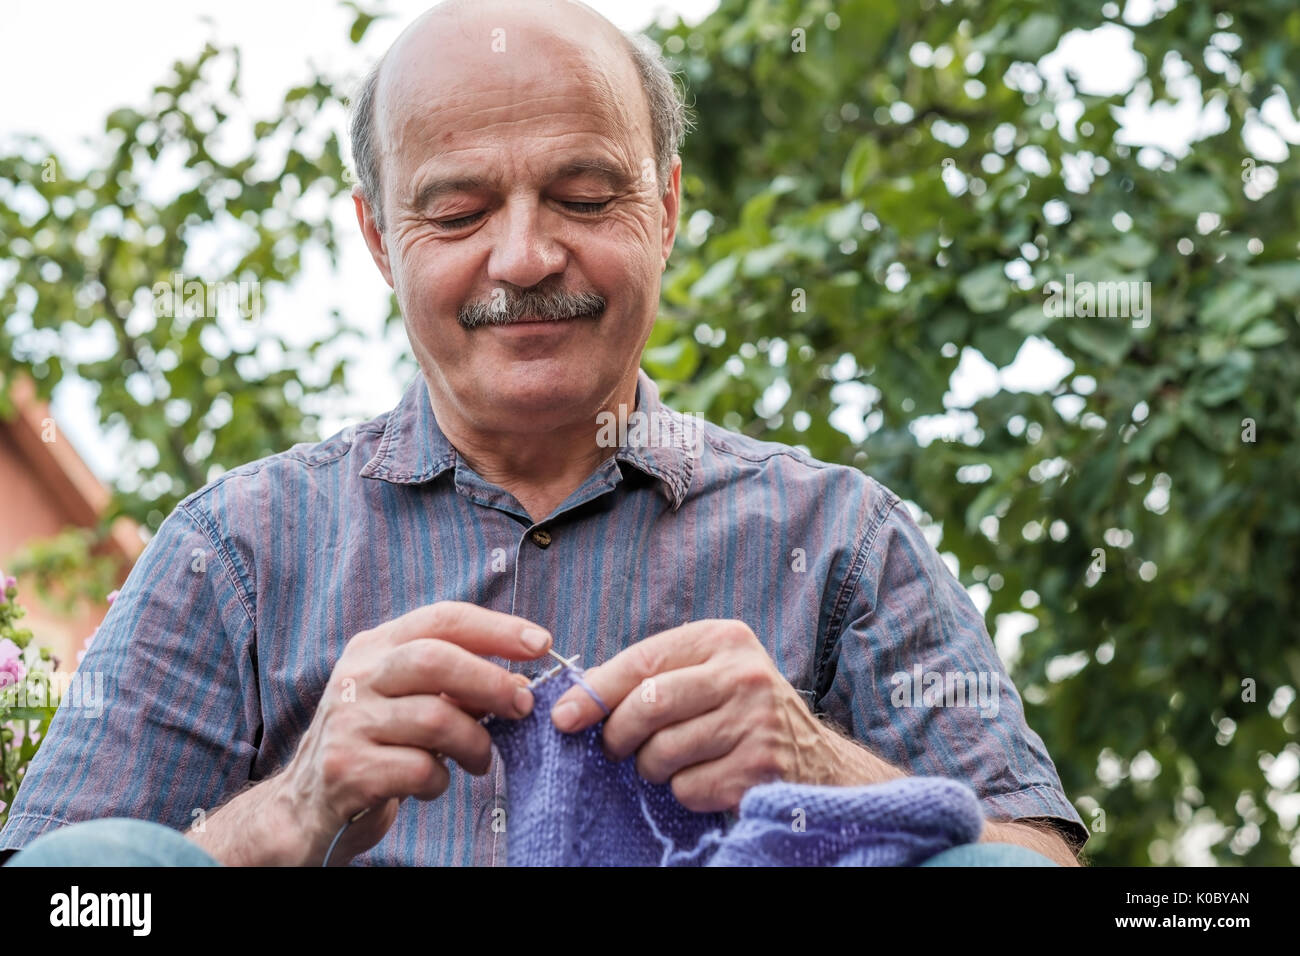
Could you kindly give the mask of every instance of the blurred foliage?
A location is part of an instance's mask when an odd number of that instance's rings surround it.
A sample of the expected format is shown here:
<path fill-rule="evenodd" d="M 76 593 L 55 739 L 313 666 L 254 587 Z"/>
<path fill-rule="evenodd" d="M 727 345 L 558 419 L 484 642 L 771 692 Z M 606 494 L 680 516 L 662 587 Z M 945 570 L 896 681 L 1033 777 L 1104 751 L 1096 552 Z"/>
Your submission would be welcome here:
<path fill-rule="evenodd" d="M 19 578 L 30 579 L 37 595 L 48 609 L 65 614 L 75 614 L 84 602 L 99 604 L 121 581 L 122 569 L 119 559 L 106 553 L 100 546 L 107 529 L 70 527 L 53 536 L 30 541 L 16 554 L 7 559 L 7 570 Z"/>
<path fill-rule="evenodd" d="M 176 62 L 170 81 L 157 86 L 147 106 L 114 110 L 105 121 L 101 161 L 82 177 L 40 139 L 30 136 L 0 160 L 0 304 L 0 380 L 21 369 L 31 372 L 43 399 L 67 376 L 77 376 L 94 386 L 100 426 L 129 435 L 128 456 L 109 520 L 124 513 L 155 529 L 179 499 L 230 467 L 317 437 L 316 418 L 304 410 L 315 396 L 338 389 L 345 375 L 342 359 L 320 371 L 319 351 L 347 328 L 336 320 L 322 339 L 291 343 L 259 323 L 272 293 L 298 276 L 309 249 L 322 249 L 334 262 L 336 250 L 330 199 L 350 188 L 336 133 L 319 119 L 327 104 L 340 105 L 334 84 L 322 75 L 286 93 L 279 116 L 257 121 L 242 111 L 238 51 L 207 45 L 192 62 Z M 158 179 L 184 183 L 175 193 L 159 195 Z M 236 119 L 249 127 L 248 145 L 240 150 Z"/>
<path fill-rule="evenodd" d="M 1300 8 L 1287 2 L 1183 3 L 1130 32 L 1143 72 L 1118 95 L 1088 95 L 1069 72 L 1054 79 L 1041 63 L 1066 34 L 1119 21 L 1119 8 L 1095 2 L 725 1 L 703 24 L 657 32 L 691 94 L 698 126 L 684 148 L 682 234 L 664 285 L 663 317 L 645 359 L 674 405 L 762 438 L 806 446 L 818 458 L 858 465 L 924 510 L 959 565 L 962 583 L 989 595 L 988 627 L 1009 612 L 1033 616 L 1012 673 L 1091 836 L 1089 855 L 1108 865 L 1176 861 L 1175 838 L 1200 823 L 1220 862 L 1288 863 L 1296 812 L 1279 817 L 1264 771 L 1286 747 L 1297 756 L 1295 687 L 1300 686 L 1300 548 L 1297 304 L 1300 300 L 1300 166 L 1252 155 L 1242 133 L 1279 89 L 1300 105 Z M 1185 74 L 1225 121 L 1182 156 L 1124 146 L 1115 109 L 1130 99 L 1169 102 Z M 1031 335 L 1052 343 L 1074 370 L 1044 394 L 1001 390 L 960 411 L 948 383 L 967 347 L 1001 368 L 1011 363 Z M 1077 281 L 1150 281 L 1150 319 L 1050 316 L 1044 289 L 1070 275 Z M 854 390 L 867 396 L 860 443 L 830 424 L 832 411 Z M 923 441 L 918 418 L 953 414 L 950 440 Z M 1121 62 L 1099 71 L 1120 83 Z"/>
<path fill-rule="evenodd" d="M 1264 774 L 1286 747 L 1295 759 L 1300 515 L 1296 305 L 1300 300 L 1298 165 L 1252 154 L 1243 131 L 1268 126 L 1262 104 L 1282 90 L 1293 118 L 1300 70 L 1300 11 L 1291 0 L 1162 4 L 1151 23 L 1125 27 L 1113 4 L 1029 0 L 893 2 L 889 0 L 727 0 L 699 26 L 652 30 L 687 83 L 698 126 L 684 148 L 682 231 L 664 285 L 661 318 L 643 360 L 673 405 L 761 438 L 802 445 L 819 458 L 860 466 L 922 509 L 967 586 L 988 596 L 987 622 L 1031 620 L 1011 667 L 1028 711 L 1093 836 L 1088 852 L 1100 864 L 1179 862 L 1178 841 L 1198 826 L 1220 862 L 1286 863 L 1297 834 Z M 136 455 L 116 496 L 120 510 L 156 526 L 179 498 L 225 468 L 317 437 L 307 400 L 341 382 L 341 365 L 308 383 L 293 364 L 311 364 L 317 342 L 270 371 L 231 332 L 240 319 L 151 317 L 150 290 L 184 265 L 205 280 L 285 284 L 299 272 L 305 246 L 335 247 L 324 202 L 349 188 L 335 135 L 309 135 L 313 120 L 341 95 L 324 76 L 288 93 L 281 115 L 258 123 L 247 156 L 219 160 L 216 140 L 237 85 L 237 56 L 209 46 L 142 110 L 117 110 L 105 124 L 111 156 L 85 179 L 70 179 L 42 143 L 0 158 L 0 342 L 0 374 L 31 369 L 44 394 L 71 372 L 97 385 L 102 425 L 127 428 Z M 1043 394 L 1002 389 L 957 409 L 948 383 L 964 353 L 1007 367 L 1031 337 L 1052 344 L 1074 369 Z M 1182 156 L 1125 145 L 1117 108 L 1132 100 L 1171 104 L 1187 84 L 1224 119 Z M 1085 92 L 1074 74 L 1050 78 L 1043 62 L 1069 32 L 1107 27 L 1141 56 L 1141 75 L 1113 96 Z M 1151 282 L 1151 322 L 1049 315 L 1044 289 L 1065 280 Z M 178 196 L 154 197 L 147 184 L 158 164 L 178 155 L 193 184 Z M 212 272 L 189 264 L 194 245 L 213 241 L 245 252 Z M 74 359 L 71 342 L 102 325 L 117 348 L 91 361 Z M 352 2 L 356 43 L 375 16 Z M 947 414 L 952 431 L 935 441 L 923 427 Z"/>

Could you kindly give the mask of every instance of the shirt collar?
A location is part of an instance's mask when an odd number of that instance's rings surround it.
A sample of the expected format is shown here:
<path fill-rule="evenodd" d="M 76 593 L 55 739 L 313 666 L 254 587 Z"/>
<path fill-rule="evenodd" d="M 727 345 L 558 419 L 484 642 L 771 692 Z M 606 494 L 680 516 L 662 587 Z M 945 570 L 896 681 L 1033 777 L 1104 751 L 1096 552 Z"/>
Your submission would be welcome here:
<path fill-rule="evenodd" d="M 626 415 L 627 423 L 620 423 L 618 415 L 601 434 L 613 435 L 621 444 L 613 457 L 659 480 L 662 491 L 675 509 L 681 505 L 689 489 L 702 440 L 698 420 L 685 416 L 661 404 L 658 387 L 643 370 L 638 368 L 636 416 Z M 424 374 L 417 372 L 396 407 L 388 414 L 377 451 L 359 472 L 361 477 L 375 478 L 398 484 L 427 483 L 456 464 L 458 454 L 437 423 L 429 399 Z"/>

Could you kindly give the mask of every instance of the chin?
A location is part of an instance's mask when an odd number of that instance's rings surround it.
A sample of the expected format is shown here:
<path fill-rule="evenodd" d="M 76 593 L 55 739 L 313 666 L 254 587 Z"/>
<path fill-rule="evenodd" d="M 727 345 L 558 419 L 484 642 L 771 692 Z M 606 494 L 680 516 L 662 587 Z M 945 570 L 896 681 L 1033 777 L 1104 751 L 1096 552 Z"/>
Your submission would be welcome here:
<path fill-rule="evenodd" d="M 515 363 L 511 370 L 483 376 L 482 382 L 489 383 L 489 398 L 506 416 L 534 423 L 554 420 L 556 416 L 584 414 L 587 407 L 594 409 L 615 383 L 595 374 L 596 362 L 589 356 L 579 361 L 576 369 L 572 363 L 555 363 L 546 361 Z"/>

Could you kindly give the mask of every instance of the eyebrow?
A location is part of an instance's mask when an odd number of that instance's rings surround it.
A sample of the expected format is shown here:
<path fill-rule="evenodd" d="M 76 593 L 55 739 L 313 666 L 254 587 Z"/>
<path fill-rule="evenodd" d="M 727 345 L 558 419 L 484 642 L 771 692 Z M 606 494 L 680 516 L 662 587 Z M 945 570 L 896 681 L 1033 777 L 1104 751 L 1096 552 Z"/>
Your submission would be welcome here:
<path fill-rule="evenodd" d="M 583 175 L 595 175 L 615 190 L 626 188 L 633 179 L 623 168 L 604 160 L 592 158 L 573 161 L 560 166 L 548 173 L 547 182 Z M 464 176 L 433 180 L 416 191 L 410 207 L 417 210 L 425 208 L 436 199 L 448 194 L 479 191 L 493 188 L 494 180 L 479 176 Z"/>

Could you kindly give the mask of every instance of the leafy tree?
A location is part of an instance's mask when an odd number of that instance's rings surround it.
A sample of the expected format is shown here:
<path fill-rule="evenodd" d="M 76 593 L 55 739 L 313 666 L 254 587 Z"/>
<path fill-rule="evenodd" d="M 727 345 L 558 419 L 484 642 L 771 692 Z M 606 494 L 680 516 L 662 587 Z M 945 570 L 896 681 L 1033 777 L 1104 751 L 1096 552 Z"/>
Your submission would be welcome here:
<path fill-rule="evenodd" d="M 1142 71 L 1117 95 L 1090 95 L 1071 74 L 1053 79 L 1043 61 L 1071 31 L 1091 31 L 1119 19 L 1117 6 L 1086 3 L 726 0 L 703 24 L 659 31 L 692 93 L 698 127 L 684 149 L 684 236 L 665 284 L 663 319 L 645 359 L 675 404 L 766 439 L 804 445 L 819 458 L 859 465 L 926 511 L 967 585 L 987 595 L 990 631 L 1003 613 L 1033 616 L 1012 673 L 1092 836 L 1093 859 L 1110 864 L 1165 862 L 1188 827 L 1204 823 L 1220 862 L 1285 863 L 1296 840 L 1295 813 L 1281 813 L 1265 772 L 1286 748 L 1277 783 L 1294 795 L 1300 649 L 1297 605 L 1300 443 L 1297 422 L 1300 182 L 1295 162 L 1271 162 L 1248 149 L 1248 128 L 1267 128 L 1265 101 L 1279 93 L 1293 123 L 1300 61 L 1300 10 L 1288 2 L 1183 3 L 1130 30 Z M 1125 146 L 1116 111 L 1133 91 L 1164 103 L 1185 74 L 1224 122 L 1183 156 Z M 944 398 L 965 348 L 1003 368 L 1034 335 L 1073 362 L 1073 372 L 1044 394 L 1000 389 L 961 411 Z M 1150 282 L 1150 314 L 1117 318 L 1053 309 L 1050 283 Z M 853 387 L 871 397 L 859 442 L 830 423 Z M 954 413 L 953 440 L 925 441 L 919 423 Z"/>
<path fill-rule="evenodd" d="M 331 103 L 342 116 L 336 84 L 320 74 L 286 94 L 280 114 L 255 122 L 242 110 L 238 51 L 207 45 L 192 62 L 176 62 L 170 81 L 157 86 L 147 106 L 114 110 L 104 123 L 103 160 L 81 176 L 39 137 L 28 136 L 0 160 L 0 238 L 6 251 L 0 272 L 0 380 L 27 370 L 46 399 L 66 375 L 76 375 L 95 386 L 99 425 L 129 435 L 127 455 L 109 520 L 124 513 L 154 529 L 179 500 L 228 468 L 319 436 L 312 401 L 337 390 L 344 380 L 345 362 L 323 365 L 321 349 L 348 330 L 336 312 L 327 335 L 297 346 L 258 323 L 267 297 L 299 275 L 307 251 L 322 248 L 334 262 L 336 245 L 329 200 L 351 188 L 335 131 L 322 134 L 321 115 Z M 249 149 L 235 150 L 230 133 L 241 122 L 252 127 Z M 180 188 L 160 194 L 159 182 L 177 182 Z"/>

